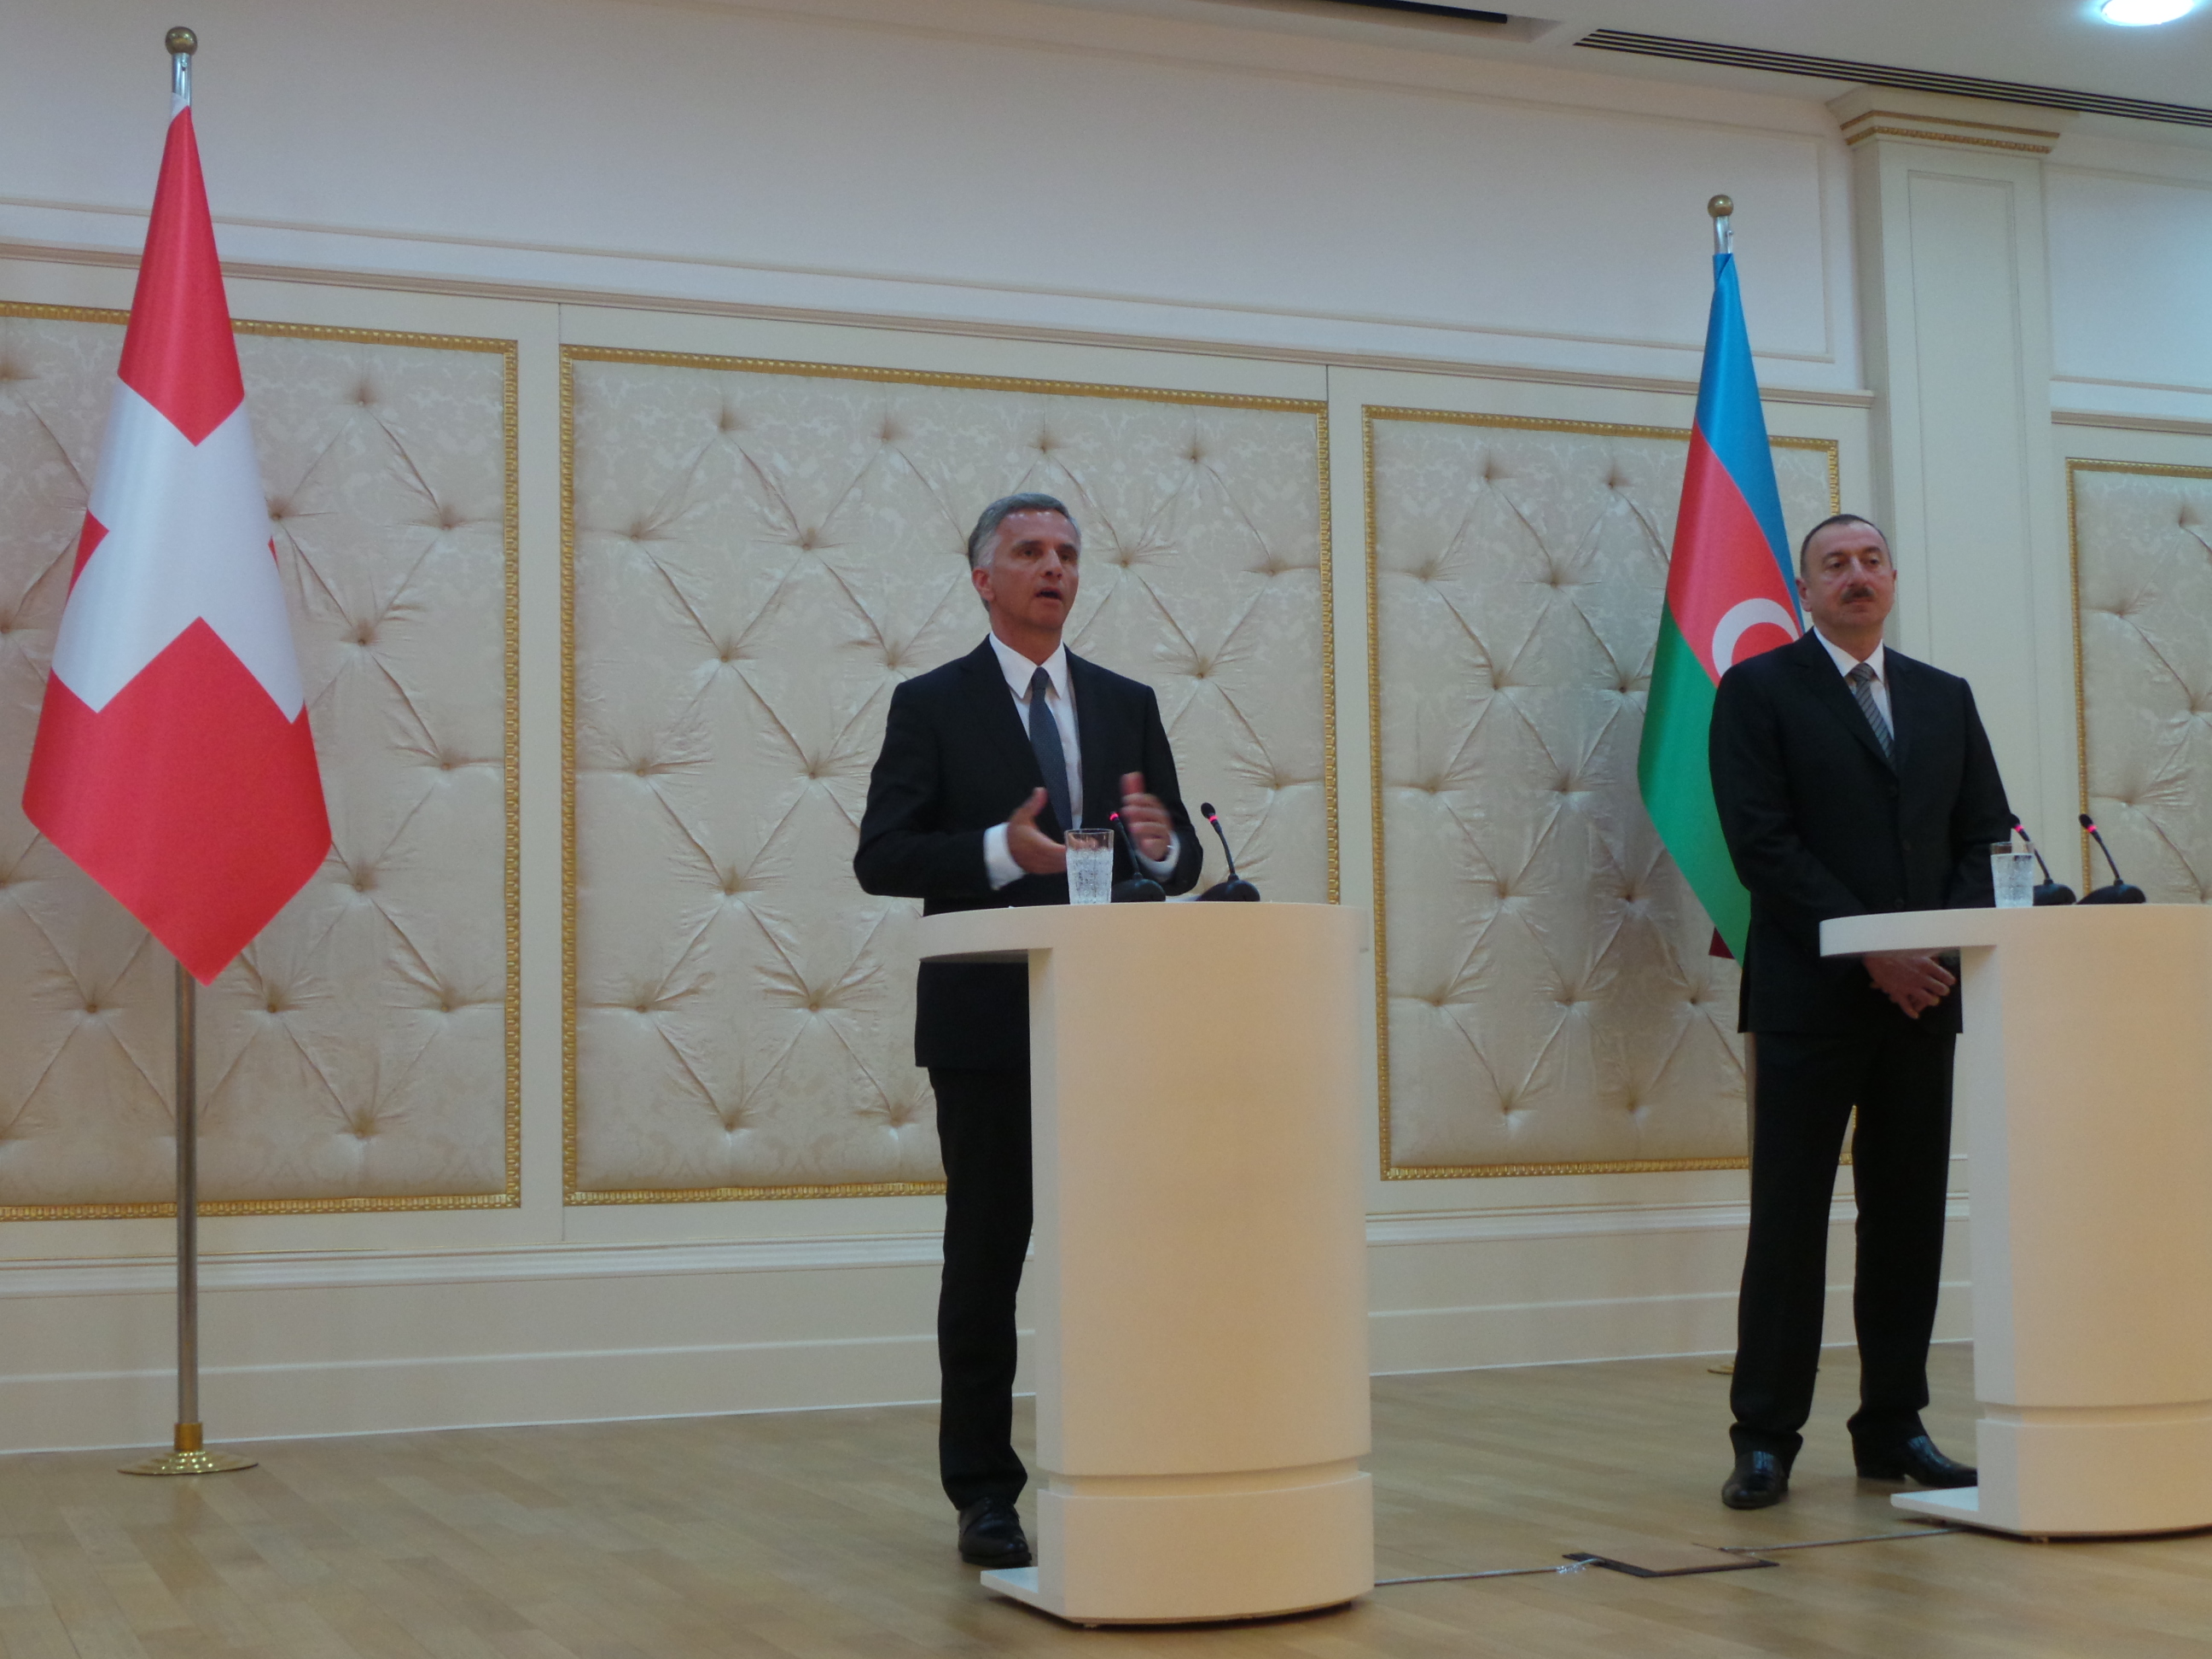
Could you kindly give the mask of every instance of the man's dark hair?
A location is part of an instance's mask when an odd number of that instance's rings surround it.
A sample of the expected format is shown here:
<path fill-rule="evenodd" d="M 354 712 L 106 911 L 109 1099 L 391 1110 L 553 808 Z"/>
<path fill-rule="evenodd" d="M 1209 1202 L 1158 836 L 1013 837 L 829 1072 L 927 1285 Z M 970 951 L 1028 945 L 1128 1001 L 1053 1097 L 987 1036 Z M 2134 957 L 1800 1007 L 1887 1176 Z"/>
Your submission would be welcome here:
<path fill-rule="evenodd" d="M 1873 530 L 1881 538 L 1886 552 L 1889 546 L 1887 532 L 1872 520 L 1856 514 L 1839 513 L 1825 519 L 1808 530 L 1800 544 L 1797 558 L 1797 573 L 1801 579 L 1806 574 L 1808 556 L 1811 541 L 1822 532 L 1829 528 L 1845 524 L 1862 524 Z"/>
<path fill-rule="evenodd" d="M 984 508 L 967 541 L 967 554 L 971 569 L 980 567 L 992 550 L 998 530 L 1006 518 L 1017 513 L 1050 512 L 1067 520 L 1079 548 L 1081 538 L 1080 527 L 1066 505 L 1054 496 L 1040 493 L 1024 493 L 1004 496 Z"/>

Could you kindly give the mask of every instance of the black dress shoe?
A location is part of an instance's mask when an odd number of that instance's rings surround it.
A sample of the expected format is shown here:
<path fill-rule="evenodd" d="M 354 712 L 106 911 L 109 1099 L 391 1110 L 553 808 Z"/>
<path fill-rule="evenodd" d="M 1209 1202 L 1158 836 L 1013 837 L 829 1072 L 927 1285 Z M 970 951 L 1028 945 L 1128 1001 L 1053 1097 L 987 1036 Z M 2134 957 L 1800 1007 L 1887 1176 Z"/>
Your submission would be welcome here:
<path fill-rule="evenodd" d="M 1735 1510 L 1754 1510 L 1775 1505 L 1789 1495 L 1789 1469 L 1777 1454 L 1763 1451 L 1748 1451 L 1739 1455 L 1733 1471 L 1722 1489 L 1723 1502 Z"/>
<path fill-rule="evenodd" d="M 1004 1500 L 984 1498 L 958 1511 L 958 1549 L 963 1560 L 968 1564 L 997 1570 L 1032 1565 L 1034 1558 L 1013 1504 Z"/>
<path fill-rule="evenodd" d="M 1978 1479 L 1978 1468 L 1958 1462 L 1943 1455 L 1923 1432 L 1884 1450 L 1854 1449 L 1857 1473 L 1861 1479 L 1887 1480 L 1910 1480 L 1933 1488 L 1956 1488 L 1977 1486 Z"/>

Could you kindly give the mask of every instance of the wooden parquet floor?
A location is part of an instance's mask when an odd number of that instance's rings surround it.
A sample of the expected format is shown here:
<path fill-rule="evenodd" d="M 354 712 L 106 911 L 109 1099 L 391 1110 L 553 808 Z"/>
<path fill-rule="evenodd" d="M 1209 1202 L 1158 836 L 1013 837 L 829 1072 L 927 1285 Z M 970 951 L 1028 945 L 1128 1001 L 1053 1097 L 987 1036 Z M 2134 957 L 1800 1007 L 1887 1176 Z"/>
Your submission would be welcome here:
<path fill-rule="evenodd" d="M 112 1453 L 0 1457 L 0 1652 L 9 1659 L 912 1659 L 981 1654 L 1316 1659 L 1492 1655 L 1911 1659 L 2115 1659 L 2212 1654 L 2212 1536 L 2039 1545 L 1964 1533 L 1789 1552 L 1778 1569 L 1648 1581 L 1603 1571 L 1385 1587 L 1348 1610 L 1231 1626 L 1075 1630 L 986 1595 L 951 1552 L 951 1516 L 933 1480 L 933 1408 L 908 1407 L 373 1437 L 259 1445 L 258 1470 L 183 1481 L 124 1478 Z M 1778 1544 L 1914 1528 L 1851 1474 L 1841 1424 L 1856 1378 L 1849 1353 L 1829 1358 L 1821 1405 L 1788 1504 L 1745 1516 L 1722 1509 L 1726 1383 L 1699 1360 L 1638 1361 L 1380 1379 L 1375 1387 L 1380 1570 L 1383 1577 L 1557 1564 L 1563 1553 L 1623 1533 L 1711 1544 Z M 1931 1428 L 1940 1443 L 1970 1455 L 1969 1358 L 1962 1348 L 1938 1350 Z"/>

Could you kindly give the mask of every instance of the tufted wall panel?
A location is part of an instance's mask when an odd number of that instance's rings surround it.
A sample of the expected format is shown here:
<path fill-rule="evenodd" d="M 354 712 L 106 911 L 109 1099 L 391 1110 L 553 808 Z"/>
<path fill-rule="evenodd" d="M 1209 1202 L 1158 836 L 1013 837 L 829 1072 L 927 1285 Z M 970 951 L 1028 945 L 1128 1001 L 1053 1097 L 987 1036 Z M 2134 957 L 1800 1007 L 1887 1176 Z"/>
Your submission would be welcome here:
<path fill-rule="evenodd" d="M 574 349 L 568 356 L 571 588 L 570 1200 L 581 1203 L 909 1190 L 939 1179 L 931 1095 L 911 1056 L 915 903 L 861 895 L 848 862 L 890 691 L 898 682 L 974 648 L 987 625 L 965 572 L 964 535 L 984 504 L 1014 489 L 1044 489 L 1069 501 L 1086 535 L 1072 648 L 1157 687 L 1188 799 L 1212 799 L 1240 839 L 1240 860 L 1273 897 L 1317 902 L 1333 896 L 1322 406 Z"/>
<path fill-rule="evenodd" d="M 2084 803 L 2125 873 L 2154 902 L 2199 903 L 2212 900 L 2212 469 L 2074 460 L 2069 472 L 2076 592 Z M 2100 857 L 2085 847 L 2098 872 L 2092 884 L 2107 879 Z"/>
<path fill-rule="evenodd" d="M 1368 435 L 1379 986 L 1386 1177 L 1708 1166 L 1743 1158 L 1743 1092 L 1734 963 L 1707 955 L 1711 927 L 1658 841 L 1638 794 L 1636 759 L 1688 434 L 1370 408 Z M 1774 453 L 1788 521 L 1802 526 L 1835 509 L 1837 450 L 1826 441 L 1779 440 Z"/>
<path fill-rule="evenodd" d="M 335 836 L 324 870 L 200 1000 L 201 1188 L 211 1212 L 486 1206 L 518 1201 L 514 799 L 512 795 L 514 357 L 509 343 L 242 325 L 239 344 Z M 134 921 L 34 831 L 21 814 L 21 784 L 123 336 L 121 314 L 17 307 L 0 310 L 0 1218 L 157 1212 L 173 1189 L 171 963 Z"/>

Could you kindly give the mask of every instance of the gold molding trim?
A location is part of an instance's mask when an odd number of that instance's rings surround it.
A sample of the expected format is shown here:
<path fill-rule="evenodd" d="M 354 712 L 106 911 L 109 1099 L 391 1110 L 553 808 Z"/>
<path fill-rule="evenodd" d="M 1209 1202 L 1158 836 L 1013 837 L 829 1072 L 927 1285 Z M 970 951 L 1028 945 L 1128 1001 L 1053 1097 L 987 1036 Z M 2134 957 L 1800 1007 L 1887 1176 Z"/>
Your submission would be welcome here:
<path fill-rule="evenodd" d="M 944 1182 L 886 1182 L 690 1188 L 583 1188 L 578 1182 L 578 905 L 576 811 L 575 452 L 574 364 L 581 362 L 638 363 L 708 370 L 1182 404 L 1306 413 L 1316 421 L 1325 812 L 1328 902 L 1339 902 L 1340 870 L 1328 402 L 1321 399 L 1298 399 L 703 354 L 563 344 L 560 353 L 561 629 L 562 916 L 562 1001 L 563 1205 L 574 1206 L 942 1194 Z"/>
<path fill-rule="evenodd" d="M 1507 416 L 1392 405 L 1364 405 L 1363 414 L 1371 823 L 1374 890 L 1373 914 L 1378 1095 L 1380 1178 L 1393 1181 L 1686 1171 L 1747 1168 L 1748 1156 L 1710 1158 L 1591 1161 L 1466 1165 L 1396 1165 L 1392 1158 L 1386 860 L 1382 761 L 1378 544 L 1374 435 L 1377 422 L 1389 421 L 1689 441 L 1692 428 Z M 1840 511 L 1840 442 L 1836 440 L 1769 435 L 1769 447 L 1819 452 L 1826 455 L 1831 512 Z"/>
<path fill-rule="evenodd" d="M 2081 623 L 2081 574 L 2077 478 L 2083 472 L 2108 472 L 2137 476 L 2212 479 L 2212 467 L 2175 464 L 2110 460 L 2069 457 L 2065 459 L 2070 586 L 2069 595 L 2073 629 L 2079 811 L 2089 814 L 2089 746 L 2087 730 L 2084 634 Z M 2077 832 L 2081 867 L 2085 873 L 2093 866 L 2093 842 L 2085 829 Z"/>
<path fill-rule="evenodd" d="M 517 1208 L 521 1203 L 521 1079 L 520 696 L 520 611 L 519 341 L 234 319 L 233 330 L 239 334 L 500 355 L 503 359 L 502 413 L 506 517 L 503 537 L 504 797 L 505 824 L 502 893 L 506 933 L 504 1176 L 500 1190 L 480 1193 L 343 1198 L 204 1200 L 198 1212 L 212 1217 L 387 1212 Z M 175 1203 L 163 1202 L 65 1205 L 0 1205 L 0 1220 L 97 1220 L 173 1217 Z M 129 310 L 0 301 L 0 317 L 128 325 Z"/>

